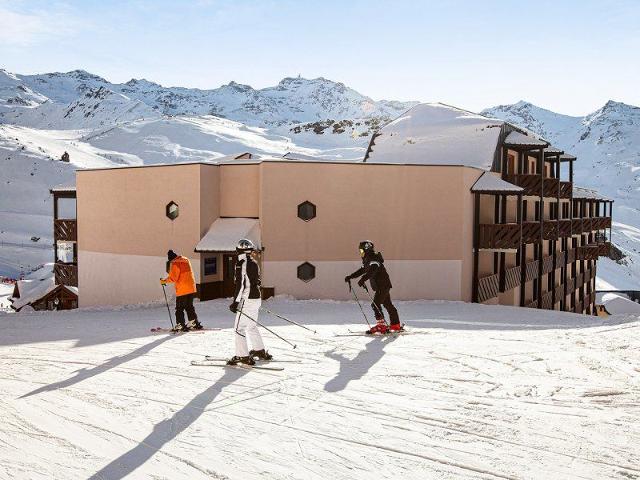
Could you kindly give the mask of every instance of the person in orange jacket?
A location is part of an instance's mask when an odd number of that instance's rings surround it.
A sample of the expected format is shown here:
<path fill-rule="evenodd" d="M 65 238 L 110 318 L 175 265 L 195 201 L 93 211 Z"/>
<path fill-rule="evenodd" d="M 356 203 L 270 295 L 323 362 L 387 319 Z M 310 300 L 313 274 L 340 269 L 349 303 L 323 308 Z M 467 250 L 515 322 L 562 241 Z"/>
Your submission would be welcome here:
<path fill-rule="evenodd" d="M 190 262 L 186 257 L 178 256 L 173 250 L 169 250 L 167 254 L 170 265 L 170 269 L 168 277 L 160 280 L 161 284 L 174 283 L 176 294 L 176 306 L 175 310 L 176 320 L 176 325 L 173 330 L 180 331 L 199 330 L 203 328 L 198 319 L 193 305 L 193 301 L 196 291 L 196 285 Z M 184 312 L 186 311 L 189 322 L 185 326 Z"/>

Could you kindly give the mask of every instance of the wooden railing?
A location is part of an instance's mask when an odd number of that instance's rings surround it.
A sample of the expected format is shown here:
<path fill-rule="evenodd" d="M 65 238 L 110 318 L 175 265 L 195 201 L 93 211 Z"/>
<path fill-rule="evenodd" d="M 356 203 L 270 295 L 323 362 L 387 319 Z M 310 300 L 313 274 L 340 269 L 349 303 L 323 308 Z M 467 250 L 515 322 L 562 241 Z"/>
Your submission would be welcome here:
<path fill-rule="evenodd" d="M 582 219 L 578 218 L 574 218 L 573 220 L 572 218 L 572 234 L 574 235 L 583 233 L 583 226 Z"/>
<path fill-rule="evenodd" d="M 558 268 L 564 266 L 566 262 L 566 252 L 557 252 L 556 255 L 556 267 Z"/>
<path fill-rule="evenodd" d="M 77 224 L 76 220 L 60 219 L 55 219 L 54 222 L 54 240 L 65 241 L 77 241 Z"/>
<path fill-rule="evenodd" d="M 558 233 L 559 237 L 563 238 L 572 236 L 571 235 L 571 228 L 572 224 L 571 220 L 565 219 L 563 220 L 559 220 L 558 223 Z"/>
<path fill-rule="evenodd" d="M 552 296 L 554 292 L 550 291 L 545 293 L 542 297 L 541 302 L 541 308 L 549 310 L 553 308 L 553 300 Z"/>
<path fill-rule="evenodd" d="M 558 221 L 554 220 L 543 221 L 543 239 L 548 240 L 556 240 L 558 237 Z"/>
<path fill-rule="evenodd" d="M 559 192 L 559 180 L 555 178 L 543 178 L 543 193 L 545 197 L 557 197 Z"/>
<path fill-rule="evenodd" d="M 539 261 L 538 260 L 534 260 L 529 262 L 525 265 L 525 281 L 529 281 L 538 278 L 539 273 L 538 270 L 538 265 Z"/>
<path fill-rule="evenodd" d="M 514 174 L 510 175 L 505 175 L 504 179 L 508 182 L 523 188 L 523 194 L 529 196 L 540 196 L 540 191 L 542 182 L 539 175 L 531 174 Z"/>
<path fill-rule="evenodd" d="M 55 283 L 58 285 L 74 286 L 78 287 L 77 265 L 71 264 L 66 264 L 56 263 L 54 265 Z"/>
<path fill-rule="evenodd" d="M 583 313 L 584 307 L 582 301 L 577 301 L 575 307 L 575 313 Z"/>
<path fill-rule="evenodd" d="M 521 229 L 520 225 L 516 223 L 509 223 L 505 224 L 479 224 L 479 248 L 484 249 L 515 249 L 519 248 L 521 241 L 520 235 Z"/>
<path fill-rule="evenodd" d="M 567 294 L 572 294 L 575 292 L 576 288 L 576 282 L 575 278 L 568 278 L 567 281 L 566 286 L 566 290 Z"/>
<path fill-rule="evenodd" d="M 582 246 L 576 248 L 576 258 L 579 260 L 597 260 L 599 252 L 599 248 L 597 244 L 591 244 Z"/>
<path fill-rule="evenodd" d="M 503 291 L 508 291 L 520 285 L 521 281 L 521 266 L 515 266 L 506 269 L 504 273 L 505 277 L 503 283 L 504 287 Z"/>
<path fill-rule="evenodd" d="M 522 242 L 527 243 L 535 243 L 540 241 L 540 222 L 536 221 L 530 222 L 522 222 Z"/>
<path fill-rule="evenodd" d="M 576 289 L 580 288 L 583 285 L 584 281 L 584 273 L 581 272 L 577 274 L 576 279 Z"/>
<path fill-rule="evenodd" d="M 526 308 L 538 308 L 538 304 L 537 300 L 534 300 L 525 305 Z"/>
<path fill-rule="evenodd" d="M 582 221 L 582 229 L 583 233 L 587 233 L 592 231 L 593 229 L 593 219 L 591 218 L 583 218 Z"/>
<path fill-rule="evenodd" d="M 611 217 L 595 217 L 593 218 L 592 219 L 592 225 L 593 229 L 602 230 L 600 229 L 610 228 L 611 226 Z"/>
<path fill-rule="evenodd" d="M 555 298 L 556 302 L 563 300 L 565 296 L 565 286 L 564 284 L 560 284 L 555 287 Z"/>
<path fill-rule="evenodd" d="M 499 292 L 499 275 L 497 274 L 487 276 L 483 277 L 478 280 L 478 302 L 481 303 L 489 299 L 493 298 L 497 296 Z"/>
<path fill-rule="evenodd" d="M 553 257 L 554 256 L 550 255 L 544 257 L 542 263 L 542 274 L 546 274 L 552 271 L 553 269 Z"/>
<path fill-rule="evenodd" d="M 601 243 L 598 243 L 597 246 L 598 256 L 603 256 L 608 257 L 610 254 L 611 247 L 611 243 L 609 242 L 605 242 Z"/>
<path fill-rule="evenodd" d="M 571 264 L 571 263 L 575 262 L 576 258 L 576 249 L 572 248 L 567 251 L 567 264 Z"/>
<path fill-rule="evenodd" d="M 568 199 L 572 197 L 572 183 L 570 182 L 565 182 L 561 181 L 559 187 L 559 197 L 562 199 Z"/>

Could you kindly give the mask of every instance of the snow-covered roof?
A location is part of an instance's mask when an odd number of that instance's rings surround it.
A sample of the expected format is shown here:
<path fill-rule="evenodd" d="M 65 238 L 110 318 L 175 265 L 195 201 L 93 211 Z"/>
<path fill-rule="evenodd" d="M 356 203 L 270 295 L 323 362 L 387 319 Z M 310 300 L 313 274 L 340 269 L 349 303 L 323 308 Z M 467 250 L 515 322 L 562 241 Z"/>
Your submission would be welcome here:
<path fill-rule="evenodd" d="M 195 248 L 195 252 L 225 252 L 234 251 L 239 240 L 245 238 L 252 240 L 257 248 L 261 248 L 261 231 L 258 219 L 238 218 L 218 218 L 213 223 L 208 231 L 200 241 Z"/>
<path fill-rule="evenodd" d="M 574 199 L 589 199 L 609 201 L 613 201 L 613 200 L 603 195 L 599 194 L 597 190 L 577 186 L 573 185 L 573 193 L 572 195 Z"/>
<path fill-rule="evenodd" d="M 489 193 L 493 192 L 514 193 L 518 193 L 523 191 L 523 188 L 512 184 L 503 180 L 490 172 L 484 172 L 471 188 L 472 192 L 480 193 L 484 192 Z"/>
<path fill-rule="evenodd" d="M 576 160 L 577 158 L 576 156 L 569 154 L 565 153 L 561 155 L 560 156 L 560 160 L 563 161 L 569 161 Z"/>
<path fill-rule="evenodd" d="M 564 151 L 558 148 L 551 145 L 550 146 L 544 149 L 544 153 L 550 155 L 562 154 L 565 152 Z"/>
<path fill-rule="evenodd" d="M 366 163 L 387 163 L 445 165 L 462 165 L 491 170 L 502 127 L 505 122 L 439 103 L 426 103 L 415 106 L 399 117 L 385 126 L 373 137 L 367 153 Z"/>
<path fill-rule="evenodd" d="M 526 135 L 520 132 L 516 131 L 511 131 L 507 136 L 504 143 L 507 145 L 516 146 L 546 147 L 550 146 L 548 142 L 532 135 Z"/>
<path fill-rule="evenodd" d="M 55 278 L 51 276 L 42 280 L 19 280 L 17 283 L 18 291 L 21 297 L 12 299 L 12 306 L 14 309 L 19 310 L 25 306 L 35 302 L 39 300 L 50 293 L 58 287 L 55 283 Z M 79 288 L 70 286 L 59 286 L 75 294 L 77 297 Z"/>
<path fill-rule="evenodd" d="M 57 185 L 51 188 L 50 191 L 53 192 L 74 192 L 76 191 L 76 187 L 75 183 L 73 184 L 63 184 Z"/>
<path fill-rule="evenodd" d="M 633 301 L 620 294 L 610 292 L 602 295 L 600 302 L 606 309 L 609 314 L 627 314 L 640 315 L 640 304 Z"/>

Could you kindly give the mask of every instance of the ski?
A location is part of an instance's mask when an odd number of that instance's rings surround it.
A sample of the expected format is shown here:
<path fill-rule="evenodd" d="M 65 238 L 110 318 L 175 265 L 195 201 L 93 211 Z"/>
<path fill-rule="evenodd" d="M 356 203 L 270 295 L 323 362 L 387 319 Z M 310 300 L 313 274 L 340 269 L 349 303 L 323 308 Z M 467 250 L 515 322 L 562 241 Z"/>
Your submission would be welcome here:
<path fill-rule="evenodd" d="M 301 363 L 301 361 L 297 360 L 278 360 L 280 359 L 272 360 L 262 360 L 254 358 L 255 362 L 261 362 L 261 364 L 274 363 L 272 362 L 281 363 Z M 209 355 L 205 355 L 205 361 L 209 361 L 226 362 L 227 359 L 215 357 Z"/>
<path fill-rule="evenodd" d="M 225 363 L 215 363 L 211 361 L 195 361 L 191 361 L 191 366 L 215 367 L 230 368 L 239 368 L 247 370 L 257 369 L 258 370 L 282 371 L 285 369 L 282 367 L 274 367 L 254 365 L 239 364 L 233 365 L 228 365 Z"/>
<path fill-rule="evenodd" d="M 155 333 L 170 333 L 174 334 L 179 333 L 203 333 L 207 331 L 213 331 L 222 330 L 219 328 L 204 328 L 199 330 L 179 331 L 173 331 L 172 329 L 164 327 L 155 327 L 150 329 L 150 332 Z"/>

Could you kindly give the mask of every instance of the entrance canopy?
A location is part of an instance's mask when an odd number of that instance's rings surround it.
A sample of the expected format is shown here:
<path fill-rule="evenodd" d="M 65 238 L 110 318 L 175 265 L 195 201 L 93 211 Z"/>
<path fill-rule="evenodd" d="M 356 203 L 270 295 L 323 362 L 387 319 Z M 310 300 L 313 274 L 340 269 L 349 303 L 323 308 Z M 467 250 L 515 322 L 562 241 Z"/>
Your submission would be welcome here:
<path fill-rule="evenodd" d="M 208 252 L 230 252 L 234 251 L 239 240 L 245 238 L 251 240 L 259 250 L 261 247 L 261 234 L 259 220 L 255 219 L 241 218 L 217 218 L 213 223 L 207 232 L 197 245 L 194 251 L 199 253 Z"/>

